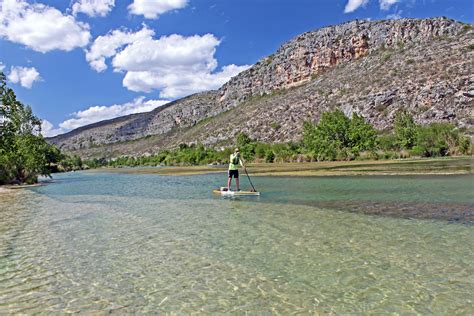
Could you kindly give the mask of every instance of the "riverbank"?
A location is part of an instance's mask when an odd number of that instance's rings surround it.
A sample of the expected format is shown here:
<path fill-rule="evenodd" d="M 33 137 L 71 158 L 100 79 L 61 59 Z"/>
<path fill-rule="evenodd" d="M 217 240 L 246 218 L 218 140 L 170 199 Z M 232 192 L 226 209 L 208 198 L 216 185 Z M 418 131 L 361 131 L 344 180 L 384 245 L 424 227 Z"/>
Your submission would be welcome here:
<path fill-rule="evenodd" d="M 253 176 L 323 176 L 366 175 L 408 175 L 433 174 L 437 175 L 450 174 L 472 174 L 474 169 L 474 157 L 461 157 L 459 158 L 415 159 L 398 160 L 356 161 L 342 161 L 299 163 L 256 163 L 248 164 L 247 169 Z M 118 168 L 100 168 L 87 171 L 88 172 L 106 172 L 132 174 L 152 174 L 181 176 L 216 173 L 223 173 L 227 171 L 227 165 L 208 165 L 204 166 L 150 167 Z"/>

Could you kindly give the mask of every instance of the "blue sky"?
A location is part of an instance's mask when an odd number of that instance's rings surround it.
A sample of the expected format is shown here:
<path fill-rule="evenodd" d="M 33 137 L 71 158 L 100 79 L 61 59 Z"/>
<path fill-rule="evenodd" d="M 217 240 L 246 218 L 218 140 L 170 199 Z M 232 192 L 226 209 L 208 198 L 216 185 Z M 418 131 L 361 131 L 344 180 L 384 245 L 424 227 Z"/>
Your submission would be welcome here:
<path fill-rule="evenodd" d="M 466 0 L 218 0 L 0 0 L 0 67 L 7 76 L 9 83 L 23 103 L 30 105 L 38 116 L 44 120 L 43 133 L 49 136 L 67 131 L 97 121 L 137 112 L 148 111 L 169 101 L 197 92 L 216 88 L 263 57 L 273 53 L 280 45 L 303 32 L 356 19 L 379 19 L 409 17 L 420 18 L 445 16 L 468 23 L 474 23 L 474 1 Z"/>

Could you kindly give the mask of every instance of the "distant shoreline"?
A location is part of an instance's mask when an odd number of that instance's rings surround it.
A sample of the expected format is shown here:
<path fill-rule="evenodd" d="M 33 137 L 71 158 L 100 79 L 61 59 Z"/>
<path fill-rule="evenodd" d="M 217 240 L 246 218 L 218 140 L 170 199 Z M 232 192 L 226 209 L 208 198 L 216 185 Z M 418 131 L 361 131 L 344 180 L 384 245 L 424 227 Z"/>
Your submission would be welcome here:
<path fill-rule="evenodd" d="M 417 159 L 391 160 L 341 161 L 294 163 L 252 163 L 247 165 L 248 172 L 253 176 L 299 176 L 303 177 L 312 176 L 342 176 L 379 175 L 449 175 L 470 174 L 474 173 L 474 157 L 458 157 L 456 158 L 439 158 Z M 149 167 L 145 166 L 141 167 L 135 167 L 113 168 L 108 167 L 88 170 L 87 172 L 102 172 L 132 174 L 150 174 L 180 176 L 196 175 L 218 173 L 224 173 L 228 170 L 226 165 L 200 165 L 198 166 L 191 166 Z"/>

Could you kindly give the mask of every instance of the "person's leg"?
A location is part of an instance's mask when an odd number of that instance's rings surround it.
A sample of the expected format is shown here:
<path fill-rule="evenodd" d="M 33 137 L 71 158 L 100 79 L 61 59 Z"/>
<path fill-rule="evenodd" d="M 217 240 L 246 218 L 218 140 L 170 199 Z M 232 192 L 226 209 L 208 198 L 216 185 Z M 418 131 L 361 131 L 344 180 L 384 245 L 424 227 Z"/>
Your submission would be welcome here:
<path fill-rule="evenodd" d="M 236 177 L 235 178 L 237 191 L 241 190 L 240 189 L 239 183 L 239 179 L 238 176 Z"/>
<path fill-rule="evenodd" d="M 229 173 L 227 187 L 228 191 L 230 191 L 231 183 L 232 178 L 230 174 Z"/>

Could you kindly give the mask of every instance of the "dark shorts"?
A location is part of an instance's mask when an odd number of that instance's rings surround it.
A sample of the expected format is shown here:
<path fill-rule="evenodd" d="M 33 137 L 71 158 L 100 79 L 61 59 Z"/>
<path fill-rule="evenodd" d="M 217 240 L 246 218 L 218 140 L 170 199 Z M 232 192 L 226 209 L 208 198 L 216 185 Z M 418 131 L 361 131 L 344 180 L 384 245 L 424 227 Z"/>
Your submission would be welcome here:
<path fill-rule="evenodd" d="M 238 170 L 228 170 L 228 177 L 231 178 L 233 177 L 237 179 L 239 177 L 239 173 Z"/>

